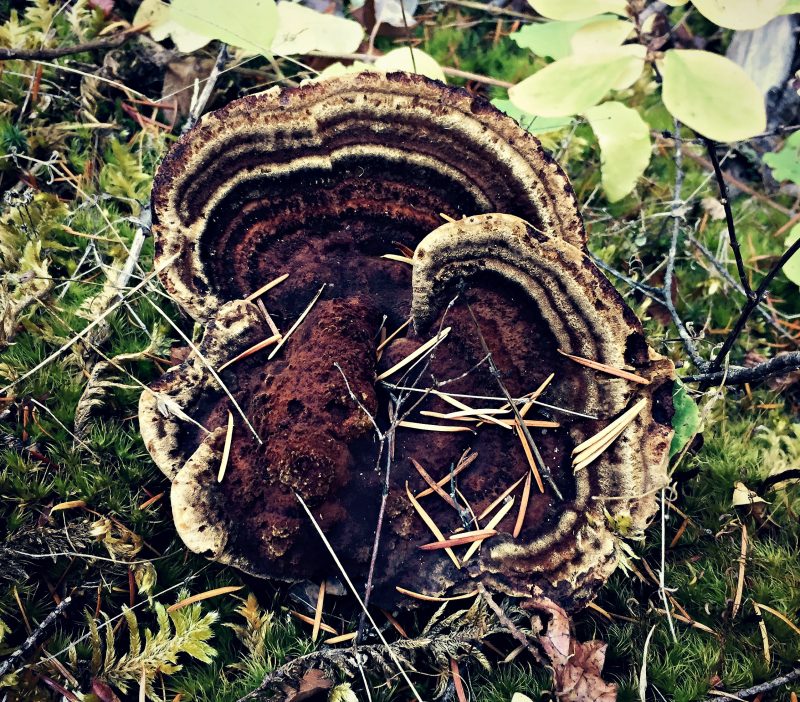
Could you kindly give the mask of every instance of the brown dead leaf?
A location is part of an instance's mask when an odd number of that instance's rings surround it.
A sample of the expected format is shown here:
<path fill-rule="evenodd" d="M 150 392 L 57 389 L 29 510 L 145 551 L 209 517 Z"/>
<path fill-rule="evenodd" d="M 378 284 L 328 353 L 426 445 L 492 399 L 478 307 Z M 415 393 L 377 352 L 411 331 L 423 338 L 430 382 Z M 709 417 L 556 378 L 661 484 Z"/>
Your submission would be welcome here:
<path fill-rule="evenodd" d="M 185 55 L 168 62 L 165 72 L 162 89 L 162 101 L 175 104 L 178 118 L 182 118 L 188 115 L 193 94 L 194 80 L 201 81 L 209 75 L 214 65 L 214 59 L 202 58 L 192 55 Z M 170 124 L 176 119 L 175 109 L 163 108 L 164 118 Z"/>
<path fill-rule="evenodd" d="M 285 696 L 284 702 L 302 702 L 310 700 L 321 693 L 329 691 L 335 683 L 327 677 L 321 670 L 315 669 L 309 669 L 304 674 L 302 678 L 296 685 L 292 684 L 291 686 L 285 685 L 283 689 Z"/>
<path fill-rule="evenodd" d="M 617 685 L 605 682 L 600 675 L 604 664 L 607 646 L 603 641 L 594 640 L 583 643 L 571 640 L 569 620 L 564 610 L 552 601 L 544 598 L 532 601 L 531 606 L 535 609 L 551 616 L 545 631 L 538 637 L 542 648 L 551 661 L 554 672 L 554 684 L 557 697 L 563 702 L 617 702 Z M 534 632 L 537 626 L 534 620 Z"/>

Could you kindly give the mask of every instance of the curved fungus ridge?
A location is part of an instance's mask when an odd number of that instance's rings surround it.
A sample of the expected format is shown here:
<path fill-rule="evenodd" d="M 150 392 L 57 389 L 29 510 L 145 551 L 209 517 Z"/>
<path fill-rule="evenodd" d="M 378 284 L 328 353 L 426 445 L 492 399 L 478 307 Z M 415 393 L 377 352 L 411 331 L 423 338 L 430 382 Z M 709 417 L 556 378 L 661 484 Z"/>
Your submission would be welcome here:
<path fill-rule="evenodd" d="M 455 218 L 485 212 L 513 213 L 582 247 L 585 234 L 569 181 L 538 141 L 485 101 L 419 76 L 366 73 L 324 81 L 294 89 L 274 90 L 236 101 L 203 119 L 199 125 L 172 150 L 161 165 L 154 184 L 153 198 L 157 261 L 181 252 L 181 262 L 161 276 L 168 290 L 195 318 L 207 320 L 222 302 L 245 297 L 266 279 L 277 276 L 271 251 L 292 237 L 312 241 L 346 229 L 352 247 L 361 252 L 392 245 L 389 237 L 398 237 L 411 248 L 440 222 L 439 212 Z"/>
<path fill-rule="evenodd" d="M 393 433 L 389 488 L 372 600 L 386 606 L 411 603 L 396 591 L 397 586 L 432 597 L 470 592 L 479 580 L 495 591 L 518 597 L 549 596 L 568 609 L 584 605 L 618 564 L 620 537 L 643 529 L 656 511 L 656 493 L 666 482 L 674 367 L 646 345 L 639 321 L 589 258 L 577 206 L 566 178 L 533 138 L 485 103 L 432 81 L 402 74 L 364 74 L 243 99 L 206 118 L 175 147 L 159 170 L 153 197 L 157 255 L 182 254 L 163 281 L 189 315 L 208 323 L 198 352 L 162 376 L 140 398 L 141 435 L 158 465 L 173 482 L 171 500 L 177 530 L 190 549 L 256 575 L 290 581 L 336 576 L 335 568 L 295 497 L 301 494 L 355 582 L 366 580 L 389 452 L 372 425 Z M 486 528 L 497 532 L 481 543 L 420 550 L 435 539 L 419 511 L 445 536 Z M 503 393 L 522 399 L 545 384 L 540 405 L 518 404 L 543 464 L 537 464 Z M 256 430 L 260 444 L 235 412 L 232 437 L 226 435 L 231 402 L 208 368 L 213 366 Z M 564 352 L 634 372 L 644 383 L 610 375 L 574 362 Z M 522 495 L 532 464 L 548 471 L 553 481 Z M 286 336 L 279 350 L 243 353 L 273 335 L 275 323 Z M 257 302 L 244 298 L 284 272 L 289 276 Z M 231 444 L 223 480 L 217 479 L 226 440 Z M 380 331 L 403 330 L 382 346 Z M 439 212 L 461 218 L 439 225 Z M 430 479 L 441 483 L 439 494 L 428 489 Z"/>

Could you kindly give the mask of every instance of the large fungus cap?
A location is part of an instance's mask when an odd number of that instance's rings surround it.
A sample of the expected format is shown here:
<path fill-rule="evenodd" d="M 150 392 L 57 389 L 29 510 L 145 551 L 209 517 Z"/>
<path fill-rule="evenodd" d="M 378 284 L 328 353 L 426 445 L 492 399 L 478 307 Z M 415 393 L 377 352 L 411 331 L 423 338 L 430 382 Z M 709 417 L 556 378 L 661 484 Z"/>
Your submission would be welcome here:
<path fill-rule="evenodd" d="M 189 548 L 256 575 L 287 580 L 320 580 L 338 573 L 295 496 L 302 495 L 356 584 L 366 580 L 387 467 L 389 487 L 372 599 L 388 606 L 402 600 L 396 586 L 431 597 L 470 592 L 479 581 L 495 591 L 521 597 L 548 595 L 569 610 L 586 602 L 617 565 L 620 535 L 643 530 L 656 508 L 655 493 L 664 486 L 671 431 L 673 365 L 646 346 L 640 323 L 586 254 L 584 229 L 567 178 L 532 136 L 485 102 L 425 78 L 369 73 L 244 98 L 207 117 L 173 148 L 159 170 L 153 194 L 157 265 L 178 254 L 161 279 L 184 309 L 207 327 L 199 351 L 143 392 L 140 407 L 141 432 L 156 463 L 173 482 L 171 497 L 177 530 Z M 478 548 L 419 549 L 437 538 L 419 515 L 420 508 L 445 536 L 490 525 L 496 532 Z M 517 432 L 503 392 L 520 399 L 552 376 L 537 404 L 519 403 L 530 436 Z M 274 334 L 274 323 L 287 338 L 275 355 L 268 349 L 237 357 Z M 443 484 L 445 498 L 429 489 L 415 462 Z M 250 294 L 285 273 L 289 277 L 255 302 Z M 429 352 L 417 363 L 391 369 L 425 344 Z M 248 420 L 242 418 L 209 368 L 214 368 Z M 606 364 L 606 370 L 587 367 L 565 354 Z M 206 429 L 163 409 L 176 406 Z M 463 405 L 484 410 L 484 417 L 464 416 Z M 404 327 L 387 345 L 381 336 Z M 391 432 L 390 415 L 404 421 Z"/>

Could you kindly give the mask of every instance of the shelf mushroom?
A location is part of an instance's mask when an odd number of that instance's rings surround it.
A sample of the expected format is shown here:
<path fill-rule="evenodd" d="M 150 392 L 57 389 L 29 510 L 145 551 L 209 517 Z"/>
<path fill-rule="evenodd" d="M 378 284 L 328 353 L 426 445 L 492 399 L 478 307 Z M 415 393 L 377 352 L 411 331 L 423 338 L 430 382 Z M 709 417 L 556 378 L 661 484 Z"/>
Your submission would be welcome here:
<path fill-rule="evenodd" d="M 177 531 L 190 549 L 258 576 L 296 582 L 336 577 L 336 568 L 296 496 L 301 496 L 355 584 L 368 578 L 379 513 L 384 512 L 371 599 L 385 606 L 410 602 L 407 593 L 428 599 L 472 592 L 480 581 L 493 591 L 517 597 L 550 597 L 567 610 L 583 606 L 617 566 L 622 536 L 644 529 L 656 510 L 656 492 L 665 485 L 672 412 L 673 365 L 648 347 L 638 319 L 590 259 L 575 196 L 564 173 L 533 137 L 482 99 L 416 75 L 364 73 L 246 97 L 206 117 L 179 141 L 160 166 L 152 194 L 157 262 L 163 284 L 183 310 L 206 328 L 200 347 L 141 394 L 140 425 L 146 447 L 172 484 L 171 501 Z"/>

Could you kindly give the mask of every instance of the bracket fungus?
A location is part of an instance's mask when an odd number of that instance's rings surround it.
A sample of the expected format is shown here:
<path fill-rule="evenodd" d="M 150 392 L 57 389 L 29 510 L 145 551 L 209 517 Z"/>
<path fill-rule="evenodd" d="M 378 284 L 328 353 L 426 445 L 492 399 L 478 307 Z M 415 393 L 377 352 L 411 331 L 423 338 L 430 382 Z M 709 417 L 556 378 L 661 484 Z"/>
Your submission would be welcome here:
<path fill-rule="evenodd" d="M 411 602 L 403 592 L 430 598 L 464 595 L 481 583 L 492 591 L 519 597 L 550 597 L 568 610 L 585 604 L 618 564 L 621 538 L 645 527 L 656 510 L 656 492 L 664 486 L 671 434 L 673 365 L 647 346 L 639 321 L 588 256 L 583 226 L 568 178 L 533 137 L 482 99 L 418 76 L 365 73 L 247 97 L 207 116 L 174 147 L 158 170 L 153 195 L 156 266 L 174 257 L 160 277 L 177 303 L 206 330 L 198 348 L 144 392 L 140 404 L 141 432 L 154 461 L 172 481 L 171 501 L 177 531 L 190 549 L 258 576 L 293 581 L 335 578 L 337 570 L 296 497 L 301 496 L 355 584 L 367 581 L 379 515 L 383 516 L 371 599 L 385 606 Z"/>

